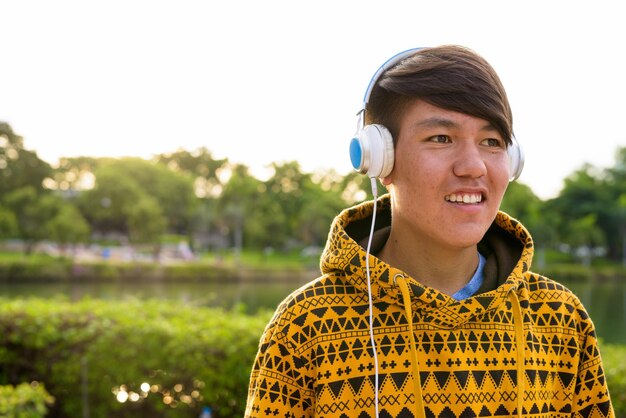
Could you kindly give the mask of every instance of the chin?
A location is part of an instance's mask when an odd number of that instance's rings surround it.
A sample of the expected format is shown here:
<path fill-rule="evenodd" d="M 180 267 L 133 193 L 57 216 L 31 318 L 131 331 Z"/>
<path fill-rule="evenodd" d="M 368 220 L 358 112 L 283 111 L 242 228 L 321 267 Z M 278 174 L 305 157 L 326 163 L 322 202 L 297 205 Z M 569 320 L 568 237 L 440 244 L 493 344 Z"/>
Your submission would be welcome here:
<path fill-rule="evenodd" d="M 485 227 L 462 228 L 455 233 L 454 236 L 450 237 L 449 242 L 454 246 L 460 248 L 468 248 L 477 245 L 483 238 L 490 224 Z"/>

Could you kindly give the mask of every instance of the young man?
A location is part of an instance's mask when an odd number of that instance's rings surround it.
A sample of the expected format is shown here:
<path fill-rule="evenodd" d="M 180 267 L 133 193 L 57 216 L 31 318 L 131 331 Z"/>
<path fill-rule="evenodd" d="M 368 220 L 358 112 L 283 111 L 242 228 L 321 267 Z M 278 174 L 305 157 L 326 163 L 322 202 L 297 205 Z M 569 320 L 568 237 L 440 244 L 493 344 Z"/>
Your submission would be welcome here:
<path fill-rule="evenodd" d="M 518 176 L 524 159 L 512 134 L 512 117 L 506 94 L 493 68 L 475 52 L 455 45 L 409 51 L 389 61 L 374 77 L 366 93 L 359 132 L 350 149 L 354 167 L 373 178 L 379 177 L 390 194 L 343 211 L 334 221 L 321 262 L 323 276 L 294 292 L 281 304 L 263 334 L 251 377 L 246 417 L 474 417 L 483 416 L 566 417 L 614 417 L 592 322 L 577 297 L 562 285 L 530 271 L 534 242 L 521 223 L 498 210 L 509 180 Z"/>

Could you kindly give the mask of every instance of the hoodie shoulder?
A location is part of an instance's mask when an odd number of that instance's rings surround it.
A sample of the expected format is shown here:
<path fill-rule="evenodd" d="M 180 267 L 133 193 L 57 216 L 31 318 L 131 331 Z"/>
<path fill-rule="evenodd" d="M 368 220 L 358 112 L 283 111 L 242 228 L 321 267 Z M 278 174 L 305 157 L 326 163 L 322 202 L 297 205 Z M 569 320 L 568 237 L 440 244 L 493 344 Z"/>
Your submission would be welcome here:
<path fill-rule="evenodd" d="M 585 307 L 577 295 L 564 285 L 552 279 L 530 271 L 526 273 L 526 283 L 529 296 L 528 299 L 528 306 L 537 325 L 542 326 L 552 326 L 557 325 L 568 329 L 575 330 L 578 335 L 589 335 L 595 337 L 595 327 Z"/>
<path fill-rule="evenodd" d="M 314 339 L 333 331 L 332 329 L 326 329 L 328 320 L 348 315 L 364 318 L 368 306 L 367 296 L 340 275 L 330 273 L 321 276 L 294 291 L 280 303 L 265 330 L 261 339 L 261 346 L 273 342 L 278 342 L 299 355 L 305 356 L 306 347 Z M 363 322 L 364 328 L 367 323 Z"/>

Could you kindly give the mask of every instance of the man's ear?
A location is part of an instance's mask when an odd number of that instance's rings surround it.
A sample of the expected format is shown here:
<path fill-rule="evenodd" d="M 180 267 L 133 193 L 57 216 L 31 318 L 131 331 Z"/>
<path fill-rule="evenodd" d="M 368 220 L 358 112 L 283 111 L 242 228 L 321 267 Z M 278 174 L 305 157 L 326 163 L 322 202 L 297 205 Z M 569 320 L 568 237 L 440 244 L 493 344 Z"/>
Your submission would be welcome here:
<path fill-rule="evenodd" d="M 392 184 L 392 178 L 391 174 L 388 175 L 380 179 L 381 183 L 382 184 L 386 187 Z"/>

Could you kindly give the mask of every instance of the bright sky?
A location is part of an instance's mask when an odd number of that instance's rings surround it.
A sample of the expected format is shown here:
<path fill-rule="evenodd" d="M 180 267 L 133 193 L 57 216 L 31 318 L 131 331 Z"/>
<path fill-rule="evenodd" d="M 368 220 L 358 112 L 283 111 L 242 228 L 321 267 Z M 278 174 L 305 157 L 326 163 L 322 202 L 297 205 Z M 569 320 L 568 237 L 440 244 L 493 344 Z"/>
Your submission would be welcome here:
<path fill-rule="evenodd" d="M 334 167 L 339 173 L 349 173 L 348 143 L 355 130 L 357 113 L 369 78 L 386 59 L 404 49 L 453 43 L 469 46 L 490 61 L 505 84 L 514 113 L 514 130 L 526 153 L 526 167 L 520 179 L 543 198 L 557 195 L 564 178 L 587 162 L 599 167 L 613 166 L 616 148 L 626 145 L 626 133 L 623 128 L 626 92 L 625 27 L 621 1 L 476 1 L 320 0 L 307 2 L 286 0 L 176 1 L 136 0 L 84 1 L 0 1 L 0 51 L 0 121 L 6 121 L 41 158 L 54 165 L 61 156 L 138 156 L 148 158 L 155 154 L 205 146 L 217 157 L 248 165 L 261 177 L 261 170 L 272 162 L 298 160 L 305 171 Z"/>

